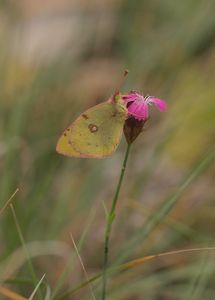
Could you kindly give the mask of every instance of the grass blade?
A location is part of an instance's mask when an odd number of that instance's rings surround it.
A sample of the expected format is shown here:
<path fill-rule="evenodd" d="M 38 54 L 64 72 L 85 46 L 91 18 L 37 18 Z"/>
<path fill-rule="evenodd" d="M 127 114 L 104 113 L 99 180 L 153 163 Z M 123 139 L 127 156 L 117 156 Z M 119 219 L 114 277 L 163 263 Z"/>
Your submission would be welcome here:
<path fill-rule="evenodd" d="M 112 274 L 127 270 L 143 263 L 150 260 L 155 259 L 166 256 L 183 254 L 188 253 L 198 252 L 205 251 L 215 251 L 215 247 L 204 247 L 202 248 L 182 249 L 173 251 L 165 252 L 153 255 L 145 256 L 141 258 L 136 259 L 129 262 L 116 267 L 110 268 L 108 270 L 108 274 Z M 73 294 L 90 283 L 91 283 L 101 278 L 102 274 L 103 273 L 100 273 L 83 282 L 79 285 L 74 288 L 70 289 L 56 299 L 61 300 L 66 300 L 68 296 Z"/>
<path fill-rule="evenodd" d="M 31 295 L 29 298 L 29 300 L 33 300 L 33 299 L 37 292 L 40 287 L 41 283 L 42 283 L 44 278 L 46 274 L 44 274 L 36 286 Z"/>
<path fill-rule="evenodd" d="M 2 295 L 12 300 L 26 300 L 28 299 L 24 297 L 4 287 L 0 287 L 0 295 Z"/>
<path fill-rule="evenodd" d="M 37 285 L 37 278 L 32 264 L 30 256 L 28 250 L 26 246 L 25 240 L 20 226 L 19 223 L 18 219 L 16 215 L 15 208 L 14 210 L 13 204 L 10 204 L 10 206 L 12 214 L 17 230 L 22 246 L 26 256 L 29 269 L 30 272 L 35 286 Z M 38 290 L 39 295 L 40 299 L 42 299 L 42 295 L 40 290 Z"/>
<path fill-rule="evenodd" d="M 14 197 L 17 193 L 19 191 L 18 187 L 13 194 L 11 196 L 6 202 L 4 205 L 0 210 L 0 216 L 4 211 L 11 203 Z"/>
<path fill-rule="evenodd" d="M 85 277 L 87 281 L 89 281 L 89 277 L 88 275 L 82 259 L 79 252 L 74 239 L 72 234 L 71 232 L 71 236 L 72 242 L 76 252 L 81 265 L 84 272 Z M 93 299 L 96 300 L 96 298 L 91 285 L 89 282 L 89 288 Z"/>
<path fill-rule="evenodd" d="M 147 238 L 152 231 L 161 223 L 164 217 L 166 217 L 173 208 L 177 203 L 183 193 L 197 177 L 201 175 L 211 164 L 215 158 L 215 149 L 213 148 L 191 172 L 183 182 L 176 192 L 168 199 L 162 203 L 146 222 L 143 229 L 142 228 L 129 240 L 124 247 L 123 251 L 120 251 L 120 254 L 114 263 L 120 263 L 127 258 L 130 254 L 132 249 L 134 249 Z"/>

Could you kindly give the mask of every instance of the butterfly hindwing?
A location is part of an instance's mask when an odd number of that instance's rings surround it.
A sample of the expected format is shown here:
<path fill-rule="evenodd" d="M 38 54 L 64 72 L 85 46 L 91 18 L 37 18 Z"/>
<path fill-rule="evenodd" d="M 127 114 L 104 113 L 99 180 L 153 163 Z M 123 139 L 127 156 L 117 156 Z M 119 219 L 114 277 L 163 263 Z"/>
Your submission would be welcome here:
<path fill-rule="evenodd" d="M 56 150 L 60 153 L 67 156 L 81 157 L 85 157 L 102 158 L 111 155 L 116 149 L 120 141 L 123 129 L 124 122 L 126 117 L 126 113 L 124 113 L 118 109 L 117 104 L 108 101 L 97 105 L 89 109 L 83 113 L 65 130 L 63 134 L 58 141 Z"/>

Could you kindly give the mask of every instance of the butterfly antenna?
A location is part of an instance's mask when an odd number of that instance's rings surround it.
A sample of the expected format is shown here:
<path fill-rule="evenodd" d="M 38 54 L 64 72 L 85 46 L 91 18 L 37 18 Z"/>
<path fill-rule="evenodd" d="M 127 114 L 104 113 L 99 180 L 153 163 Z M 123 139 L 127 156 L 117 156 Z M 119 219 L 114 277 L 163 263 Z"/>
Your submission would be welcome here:
<path fill-rule="evenodd" d="M 125 69 L 123 75 L 123 76 L 120 81 L 117 89 L 115 90 L 114 95 L 115 96 L 119 94 L 122 87 L 129 72 L 127 69 Z"/>

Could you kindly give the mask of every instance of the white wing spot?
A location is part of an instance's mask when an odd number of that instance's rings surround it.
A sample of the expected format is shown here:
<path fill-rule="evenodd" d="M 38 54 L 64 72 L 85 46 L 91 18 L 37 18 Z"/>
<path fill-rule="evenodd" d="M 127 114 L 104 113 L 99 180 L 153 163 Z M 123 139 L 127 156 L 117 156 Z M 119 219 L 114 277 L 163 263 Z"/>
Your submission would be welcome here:
<path fill-rule="evenodd" d="M 94 124 L 89 124 L 88 127 L 91 133 L 94 133 L 98 131 L 98 126 Z"/>

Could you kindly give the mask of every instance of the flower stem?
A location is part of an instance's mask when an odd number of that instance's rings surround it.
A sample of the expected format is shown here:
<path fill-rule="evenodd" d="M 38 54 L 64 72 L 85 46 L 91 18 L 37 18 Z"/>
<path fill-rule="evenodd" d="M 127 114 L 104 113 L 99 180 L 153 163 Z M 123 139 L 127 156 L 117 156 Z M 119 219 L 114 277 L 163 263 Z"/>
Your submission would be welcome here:
<path fill-rule="evenodd" d="M 106 296 L 107 276 L 108 257 L 109 251 L 109 243 L 112 225 L 115 217 L 115 211 L 118 198 L 126 167 L 127 161 L 131 146 L 131 143 L 128 143 L 121 171 L 115 194 L 113 198 L 111 209 L 109 213 L 108 213 L 106 225 L 105 236 L 104 255 L 103 269 L 102 284 L 102 300 L 105 300 Z"/>

